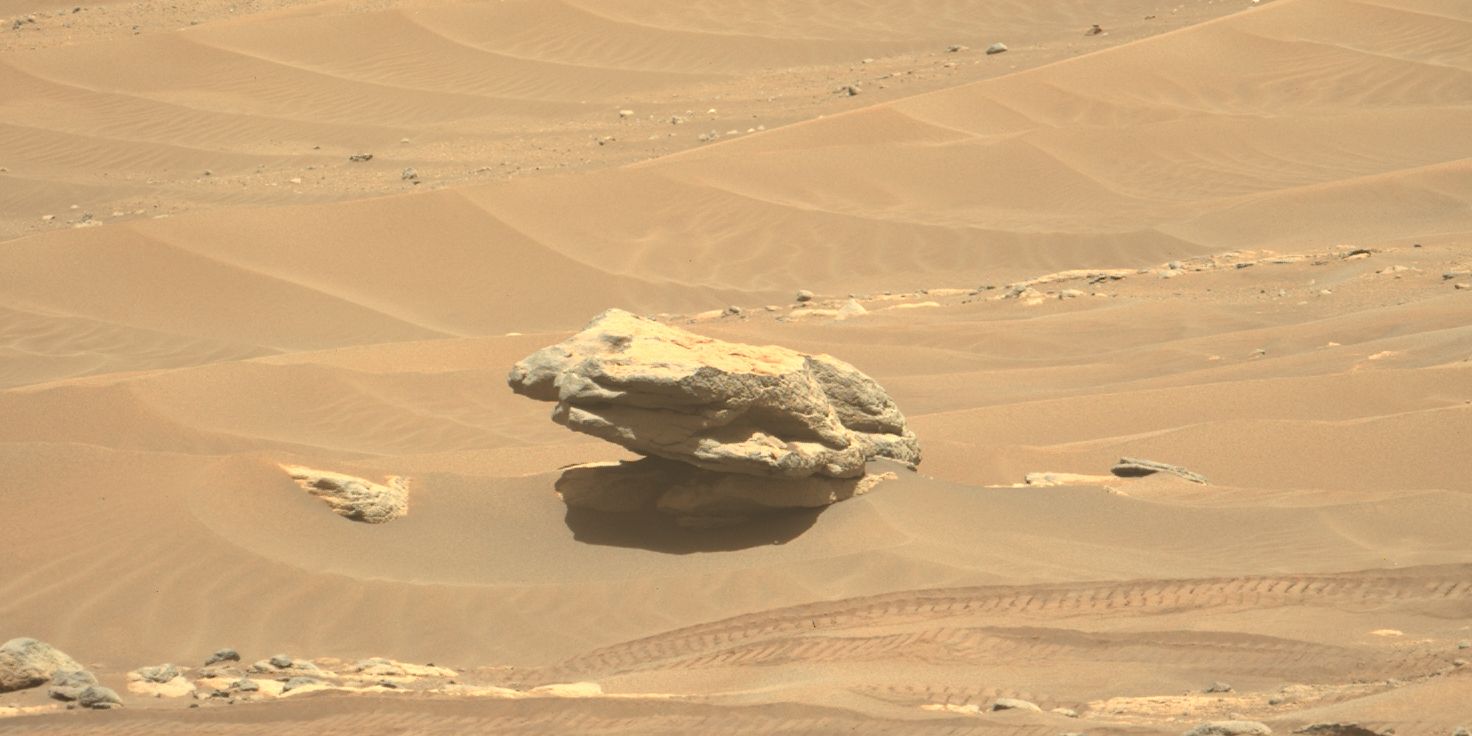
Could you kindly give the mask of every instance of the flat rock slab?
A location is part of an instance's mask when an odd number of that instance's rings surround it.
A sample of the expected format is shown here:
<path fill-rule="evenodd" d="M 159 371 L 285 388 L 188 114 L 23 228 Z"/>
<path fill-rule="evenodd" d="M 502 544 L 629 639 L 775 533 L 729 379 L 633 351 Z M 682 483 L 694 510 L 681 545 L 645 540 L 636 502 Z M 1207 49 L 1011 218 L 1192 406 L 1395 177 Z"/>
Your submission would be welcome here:
<path fill-rule="evenodd" d="M 1115 476 L 1124 477 L 1141 477 L 1163 472 L 1175 475 L 1196 483 L 1203 484 L 1207 483 L 1207 479 L 1200 474 L 1190 471 L 1183 467 L 1150 460 L 1124 457 L 1110 470 Z"/>
<path fill-rule="evenodd" d="M 534 399 L 557 402 L 552 419 L 574 430 L 613 442 L 643 455 L 676 460 L 712 471 L 781 478 L 862 476 L 866 462 L 880 456 L 912 464 L 920 460 L 919 443 L 895 403 L 877 383 L 850 364 L 826 355 L 807 355 L 784 347 L 737 344 L 704 337 L 614 308 L 602 313 L 572 338 L 532 354 L 515 365 L 507 380 L 513 391 Z"/>

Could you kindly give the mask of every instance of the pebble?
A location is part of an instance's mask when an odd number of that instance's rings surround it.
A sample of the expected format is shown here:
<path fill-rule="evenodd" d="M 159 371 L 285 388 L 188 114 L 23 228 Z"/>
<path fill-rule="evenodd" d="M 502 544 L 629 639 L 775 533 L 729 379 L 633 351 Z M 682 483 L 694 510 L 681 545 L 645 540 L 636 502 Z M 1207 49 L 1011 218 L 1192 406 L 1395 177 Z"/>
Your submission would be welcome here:
<path fill-rule="evenodd" d="M 815 296 L 813 292 L 805 289 L 797 292 L 795 296 L 796 301 L 801 303 L 808 302 L 814 299 Z"/>
<path fill-rule="evenodd" d="M 991 55 L 1007 52 L 1008 48 L 1004 43 L 998 42 L 990 45 L 986 50 L 986 54 Z"/>

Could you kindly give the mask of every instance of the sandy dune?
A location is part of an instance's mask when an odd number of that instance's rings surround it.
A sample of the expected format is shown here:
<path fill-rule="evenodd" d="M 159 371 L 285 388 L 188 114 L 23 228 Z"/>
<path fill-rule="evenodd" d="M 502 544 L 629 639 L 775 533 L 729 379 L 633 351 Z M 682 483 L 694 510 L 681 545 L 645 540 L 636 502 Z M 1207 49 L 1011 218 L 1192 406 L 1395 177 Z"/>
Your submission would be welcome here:
<path fill-rule="evenodd" d="M 1472 496 L 1472 8 L 1447 0 L 1276 0 L 1254 3 L 914 2 L 334 2 L 25 4 L 0 0 L 0 457 L 5 486 L 0 524 L 0 639 L 33 635 L 65 649 L 122 692 L 125 672 L 166 661 L 197 668 L 218 647 L 325 660 L 382 656 L 455 668 L 459 690 L 318 692 L 262 703 L 130 698 L 123 712 L 65 712 L 40 689 L 0 695 L 0 732 L 51 733 L 1180 733 L 1205 720 L 1251 719 L 1285 733 L 1314 722 L 1345 722 L 1417 736 L 1472 723 Z M 631 457 L 612 445 L 568 432 L 504 385 L 510 364 L 614 305 L 722 339 L 834 354 L 876 377 L 906 412 L 926 459 L 862 498 L 728 529 L 681 529 L 656 516 L 568 509 L 552 491 L 565 465 Z M 353 524 L 301 489 L 282 464 L 409 483 L 408 514 L 384 524 Z M 1162 475 L 1055 487 L 1025 486 L 1028 472 L 1105 476 L 1121 455 L 1176 462 L 1207 477 L 1205 486 Z M 477 697 L 463 688 L 522 690 L 555 683 L 598 683 L 603 696 Z M 988 711 L 999 696 L 1034 701 L 1042 712 Z M 866 313 L 839 319 L 851 296 Z"/>

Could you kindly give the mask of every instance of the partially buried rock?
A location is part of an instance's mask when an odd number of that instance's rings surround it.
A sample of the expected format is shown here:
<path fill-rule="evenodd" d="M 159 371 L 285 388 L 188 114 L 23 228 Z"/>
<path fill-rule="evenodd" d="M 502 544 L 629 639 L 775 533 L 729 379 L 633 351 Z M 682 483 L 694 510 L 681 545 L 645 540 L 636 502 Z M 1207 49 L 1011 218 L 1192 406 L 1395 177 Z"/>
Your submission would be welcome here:
<path fill-rule="evenodd" d="M 995 711 L 1014 710 L 1032 712 L 1041 712 L 1041 708 L 1032 702 L 1024 700 L 1012 698 L 999 698 L 990 705 L 990 710 Z"/>
<path fill-rule="evenodd" d="M 82 672 L 85 668 L 70 657 L 48 644 L 32 638 L 15 638 L 0 646 L 0 692 L 6 692 L 38 686 L 50 681 L 55 672 L 62 671 Z"/>
<path fill-rule="evenodd" d="M 1236 720 L 1238 721 L 1220 721 L 1203 723 L 1188 731 L 1184 732 L 1183 736 L 1269 736 L 1272 732 L 1270 728 L 1263 723 L 1252 721 Z"/>
<path fill-rule="evenodd" d="M 281 465 L 283 469 L 306 490 L 324 501 L 339 515 L 352 520 L 376 524 L 391 521 L 406 514 L 408 509 L 408 481 L 398 476 L 389 476 L 383 485 L 345 474 L 292 465 Z"/>
<path fill-rule="evenodd" d="M 98 683 L 95 676 L 86 671 L 57 671 L 52 675 L 51 686 L 48 690 L 48 696 L 54 699 L 68 702 L 77 700 L 85 689 Z"/>
<path fill-rule="evenodd" d="M 1318 722 L 1293 730 L 1294 734 L 1307 734 L 1311 736 L 1382 736 L 1381 732 L 1365 727 L 1357 723 Z"/>
<path fill-rule="evenodd" d="M 877 383 L 850 364 L 826 355 L 809 355 L 781 347 L 738 344 L 701 336 L 617 309 L 605 311 L 573 337 L 532 354 L 515 365 L 507 380 L 513 390 L 532 399 L 557 402 L 552 419 L 571 429 L 611 441 L 643 455 L 667 458 L 713 471 L 772 478 L 854 478 L 864 475 L 866 462 L 883 457 L 911 464 L 920 462 L 920 446 L 895 403 Z"/>
<path fill-rule="evenodd" d="M 289 678 L 284 684 L 283 688 L 283 692 L 287 692 L 307 687 L 309 686 L 322 684 L 322 681 L 315 678 L 298 676 Z"/>
<path fill-rule="evenodd" d="M 97 709 L 104 709 L 122 706 L 122 701 L 116 692 L 109 688 L 98 685 L 88 687 L 81 692 L 77 699 L 77 703 L 83 707 Z"/>
<path fill-rule="evenodd" d="M 1120 477 L 1141 477 L 1161 472 L 1173 474 L 1195 483 L 1205 484 L 1208 480 L 1203 476 L 1188 470 L 1183 467 L 1155 461 L 1135 458 L 1122 457 L 1116 465 L 1110 469 L 1113 474 Z"/>
<path fill-rule="evenodd" d="M 985 53 L 988 55 L 992 55 L 1005 52 L 1009 49 L 1004 43 L 999 42 L 991 44 L 987 49 Z"/>
<path fill-rule="evenodd" d="M 166 683 L 178 677 L 182 674 L 179 668 L 171 664 L 164 664 L 160 665 L 140 668 L 134 672 L 143 680 L 154 683 Z"/>

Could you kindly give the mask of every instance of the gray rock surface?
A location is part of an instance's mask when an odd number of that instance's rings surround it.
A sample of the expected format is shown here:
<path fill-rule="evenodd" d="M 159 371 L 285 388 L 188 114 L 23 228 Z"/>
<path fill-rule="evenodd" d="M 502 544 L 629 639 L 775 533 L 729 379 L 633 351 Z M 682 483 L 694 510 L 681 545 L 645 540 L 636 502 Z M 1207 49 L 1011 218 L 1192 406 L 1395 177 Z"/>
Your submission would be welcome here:
<path fill-rule="evenodd" d="M 1184 732 L 1183 736 L 1267 736 L 1272 733 L 1271 729 L 1263 723 L 1253 721 L 1235 720 L 1233 721 L 1220 721 L 1203 723 L 1188 731 Z"/>
<path fill-rule="evenodd" d="M 166 683 L 178 677 L 182 674 L 181 670 L 176 666 L 172 664 L 163 664 L 159 665 L 144 667 L 134 670 L 144 681 L 155 683 Z"/>
<path fill-rule="evenodd" d="M 118 694 L 109 688 L 98 685 L 93 685 L 83 689 L 77 698 L 77 703 L 83 707 L 98 709 L 103 709 L 121 706 L 122 702 Z"/>
<path fill-rule="evenodd" d="M 56 671 L 82 671 L 86 669 L 70 657 L 48 644 L 32 638 L 14 638 L 0 646 L 0 693 L 39 686 L 48 682 Z"/>
<path fill-rule="evenodd" d="M 292 667 L 293 663 L 292 659 L 286 655 L 282 654 L 271 656 L 268 661 L 271 666 L 280 669 L 284 669 Z"/>
<path fill-rule="evenodd" d="M 1294 734 L 1307 734 L 1311 736 L 1383 736 L 1379 732 L 1356 723 L 1324 722 L 1318 722 L 1293 730 Z"/>
<path fill-rule="evenodd" d="M 52 676 L 48 696 L 54 699 L 65 701 L 76 701 L 87 687 L 97 684 L 97 679 L 88 671 L 66 671 L 56 671 Z"/>
<path fill-rule="evenodd" d="M 322 681 L 315 678 L 299 676 L 290 678 L 284 683 L 283 692 L 288 692 L 292 690 L 311 685 L 320 684 Z"/>
<path fill-rule="evenodd" d="M 718 472 L 785 478 L 862 476 L 867 461 L 882 457 L 913 464 L 920 460 L 919 443 L 895 403 L 877 383 L 851 365 L 827 355 L 808 355 L 782 347 L 743 345 L 704 337 L 614 308 L 603 313 L 570 339 L 538 351 L 517 363 L 507 379 L 513 390 L 532 399 L 557 402 L 552 419 L 574 430 L 614 442 L 640 454 L 675 460 Z"/>
<path fill-rule="evenodd" d="M 241 657 L 236 650 L 229 648 L 224 648 L 216 651 L 205 661 L 204 665 L 208 666 L 222 662 L 237 662 L 241 661 Z"/>

